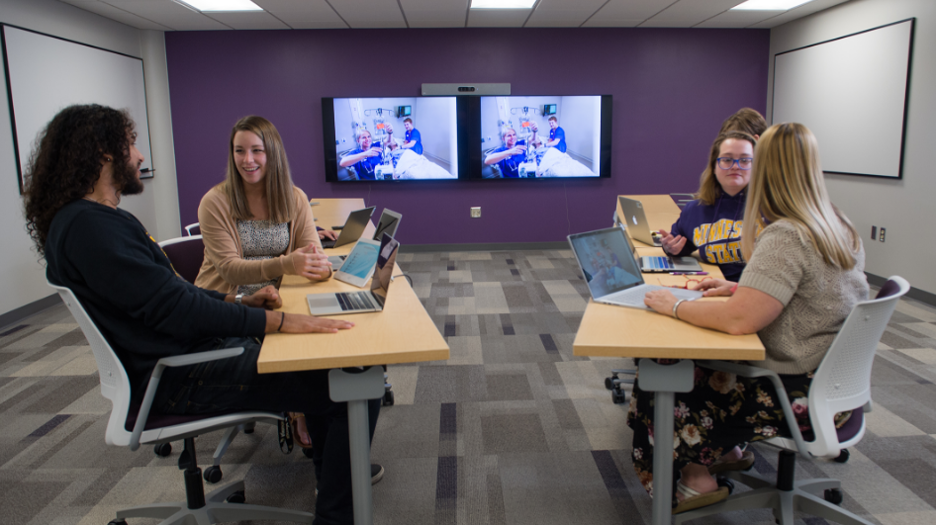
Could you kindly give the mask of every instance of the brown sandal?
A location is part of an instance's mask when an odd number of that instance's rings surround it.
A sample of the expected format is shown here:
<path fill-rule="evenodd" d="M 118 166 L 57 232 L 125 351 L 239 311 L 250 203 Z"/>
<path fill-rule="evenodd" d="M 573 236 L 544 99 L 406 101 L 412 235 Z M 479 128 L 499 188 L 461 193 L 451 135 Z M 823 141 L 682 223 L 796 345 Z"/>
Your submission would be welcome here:
<path fill-rule="evenodd" d="M 297 412 L 288 412 L 287 415 L 290 424 L 293 430 L 294 441 L 300 448 L 312 448 L 311 436 L 309 435 L 304 414 Z"/>
<path fill-rule="evenodd" d="M 713 475 L 719 473 L 731 471 L 742 471 L 750 469 L 753 465 L 755 461 L 753 452 L 749 451 L 743 451 L 741 459 L 733 460 L 722 460 L 721 458 L 711 465 L 708 468 L 709 473 Z"/>

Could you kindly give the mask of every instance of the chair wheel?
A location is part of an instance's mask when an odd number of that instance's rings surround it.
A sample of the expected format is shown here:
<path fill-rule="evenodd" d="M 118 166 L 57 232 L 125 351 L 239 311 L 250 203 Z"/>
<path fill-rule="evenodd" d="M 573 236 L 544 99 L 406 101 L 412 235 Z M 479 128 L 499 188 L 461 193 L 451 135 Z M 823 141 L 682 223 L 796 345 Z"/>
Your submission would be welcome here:
<path fill-rule="evenodd" d="M 606 378 L 605 378 L 604 382 L 606 389 L 611 390 L 613 389 L 613 377 L 608 377 Z"/>
<path fill-rule="evenodd" d="M 622 404 L 626 402 L 626 393 L 622 391 L 612 390 L 611 394 L 612 396 L 612 400 L 614 404 Z"/>
<path fill-rule="evenodd" d="M 729 495 L 733 493 L 735 486 L 732 480 L 726 477 L 717 477 L 716 479 L 718 487 L 727 487 L 729 491 Z"/>
<path fill-rule="evenodd" d="M 245 492 L 241 491 L 237 491 L 228 496 L 226 499 L 227 502 L 230 503 L 242 504 L 246 502 Z"/>
<path fill-rule="evenodd" d="M 126 521 L 122 519 L 114 519 L 109 522 L 108 525 L 127 525 Z"/>
<path fill-rule="evenodd" d="M 154 452 L 157 456 L 162 457 L 167 457 L 171 454 L 172 448 L 171 443 L 167 442 L 167 443 L 158 444 L 154 446 Z"/>
<path fill-rule="evenodd" d="M 825 500 L 831 503 L 836 505 L 840 505 L 843 501 L 843 495 L 840 489 L 832 488 L 834 489 L 826 489 L 823 495 Z"/>
<path fill-rule="evenodd" d="M 850 452 L 846 449 L 842 449 L 838 457 L 834 458 L 834 461 L 838 463 L 845 463 L 849 460 L 850 456 Z"/>
<path fill-rule="evenodd" d="M 245 425 L 243 432 L 245 434 L 253 434 L 255 429 L 256 423 L 252 422 Z"/>
<path fill-rule="evenodd" d="M 395 401 L 394 395 L 393 391 L 389 391 L 389 390 L 384 393 L 382 404 L 384 406 L 390 406 L 394 405 Z"/>
<path fill-rule="evenodd" d="M 313 449 L 309 448 L 301 448 L 302 453 L 309 459 L 313 459 Z"/>
<path fill-rule="evenodd" d="M 223 474 L 219 466 L 211 466 L 205 469 L 203 476 L 206 481 L 210 483 L 217 483 L 222 480 Z"/>

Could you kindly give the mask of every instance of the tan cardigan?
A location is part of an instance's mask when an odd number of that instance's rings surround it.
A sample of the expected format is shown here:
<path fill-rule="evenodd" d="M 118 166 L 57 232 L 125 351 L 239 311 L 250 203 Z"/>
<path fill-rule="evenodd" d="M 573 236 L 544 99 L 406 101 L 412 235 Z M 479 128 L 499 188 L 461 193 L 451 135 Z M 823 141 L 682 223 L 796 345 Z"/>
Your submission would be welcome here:
<path fill-rule="evenodd" d="M 229 294 L 235 293 L 238 285 L 252 284 L 276 279 L 286 274 L 293 275 L 297 273 L 288 255 L 297 249 L 312 243 L 321 248 L 308 198 L 302 190 L 294 186 L 294 195 L 296 199 L 296 214 L 289 223 L 289 242 L 286 254 L 266 260 L 243 260 L 243 251 L 231 205 L 226 195 L 217 187 L 212 188 L 202 199 L 198 209 L 198 217 L 205 247 L 204 261 L 194 284 L 199 287 Z"/>

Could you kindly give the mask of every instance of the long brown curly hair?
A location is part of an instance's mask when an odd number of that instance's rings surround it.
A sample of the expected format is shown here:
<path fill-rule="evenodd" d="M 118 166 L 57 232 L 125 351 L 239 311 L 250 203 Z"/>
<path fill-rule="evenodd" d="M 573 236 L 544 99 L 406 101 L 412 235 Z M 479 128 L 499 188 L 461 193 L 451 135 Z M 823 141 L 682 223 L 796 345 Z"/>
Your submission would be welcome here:
<path fill-rule="evenodd" d="M 27 231 L 34 241 L 40 258 L 45 257 L 45 243 L 53 218 L 62 207 L 91 193 L 101 173 L 103 155 L 111 155 L 119 166 L 129 163 L 134 124 L 127 112 L 95 104 L 70 106 L 59 112 L 39 135 L 25 173 L 24 206 Z"/>

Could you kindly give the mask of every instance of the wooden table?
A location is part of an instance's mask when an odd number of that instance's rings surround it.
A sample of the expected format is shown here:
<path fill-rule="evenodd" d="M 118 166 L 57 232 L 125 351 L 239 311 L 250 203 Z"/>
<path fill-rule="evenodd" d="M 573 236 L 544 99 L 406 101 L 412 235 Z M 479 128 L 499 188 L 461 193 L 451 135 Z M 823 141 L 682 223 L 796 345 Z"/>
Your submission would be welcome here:
<path fill-rule="evenodd" d="M 649 359 L 639 361 L 640 386 L 643 391 L 654 392 L 654 421 L 655 451 L 667 451 L 672 449 L 674 425 L 673 415 L 675 392 L 690 392 L 693 386 L 694 366 L 692 359 L 733 360 L 764 360 L 765 350 L 757 335 L 734 336 L 698 327 L 652 311 L 601 304 L 589 301 L 573 344 L 573 354 L 579 356 L 595 356 L 680 359 L 675 365 L 660 365 Z M 653 468 L 653 525 L 671 525 L 672 480 L 673 456 L 667 453 L 655 453 Z M 671 198 L 667 196 L 630 196 L 643 202 L 646 209 L 658 204 L 665 209 L 656 213 L 672 215 L 675 207 L 674 221 L 680 211 Z M 685 283 L 686 277 L 663 274 L 643 274 L 646 283 L 668 285 Z M 638 247 L 640 255 L 662 254 L 662 248 Z M 717 266 L 704 264 L 702 268 L 714 277 L 722 277 Z M 713 298 L 704 300 L 725 300 Z"/>
<path fill-rule="evenodd" d="M 449 348 L 405 277 L 392 280 L 383 312 L 328 316 L 354 322 L 356 327 L 333 334 L 268 334 L 264 340 L 258 362 L 258 372 L 266 373 L 330 368 L 329 381 L 331 398 L 337 402 L 348 401 L 348 409 L 355 525 L 370 525 L 373 521 L 367 400 L 381 397 L 384 393 L 383 369 L 378 365 L 443 360 L 449 359 Z M 285 276 L 280 288 L 284 312 L 308 315 L 307 294 L 335 291 L 360 291 L 356 287 L 333 279 L 320 283 L 312 283 L 298 276 Z M 343 223 L 351 211 L 364 208 L 362 199 L 318 199 L 321 205 L 313 207 L 313 213 L 326 228 Z M 349 252 L 353 244 L 326 251 L 330 256 Z M 349 373 L 339 368 L 370 367 L 361 373 Z M 363 236 L 370 238 L 375 228 L 371 223 Z M 394 276 L 403 273 L 396 266 Z"/>

